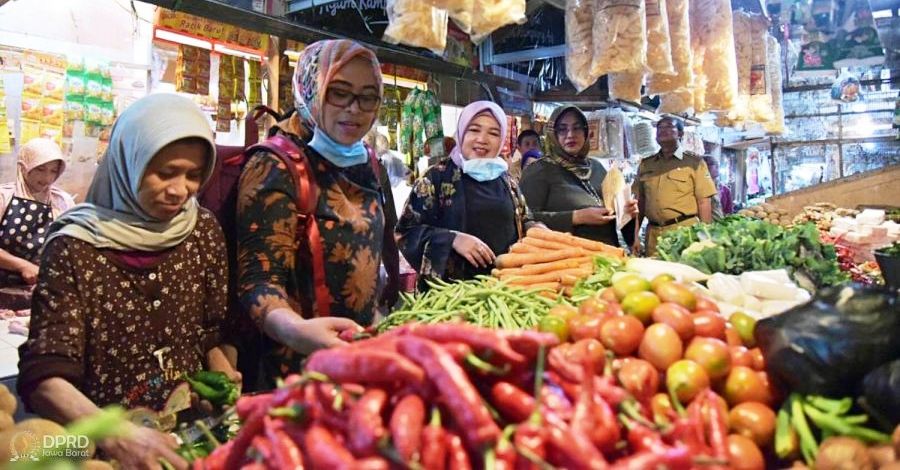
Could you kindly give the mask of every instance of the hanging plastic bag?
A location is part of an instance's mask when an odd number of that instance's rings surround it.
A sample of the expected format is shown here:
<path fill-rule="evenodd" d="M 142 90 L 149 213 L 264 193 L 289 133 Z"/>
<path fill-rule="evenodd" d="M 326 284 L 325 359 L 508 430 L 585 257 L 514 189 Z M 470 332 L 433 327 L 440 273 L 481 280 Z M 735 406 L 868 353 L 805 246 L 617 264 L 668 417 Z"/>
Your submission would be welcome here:
<path fill-rule="evenodd" d="M 647 67 L 649 71 L 656 74 L 671 75 L 675 73 L 672 57 L 672 51 L 670 42 L 669 23 L 667 13 L 667 0 L 645 0 L 645 9 L 647 44 Z"/>
<path fill-rule="evenodd" d="M 787 385 L 790 390 L 801 393 L 840 396 L 854 395 L 860 382 L 866 374 L 885 363 L 900 358 L 900 343 L 895 336 L 900 329 L 900 305 L 896 293 L 888 290 L 854 285 L 829 287 L 819 290 L 811 302 L 794 308 L 780 315 L 761 320 L 757 323 L 754 336 L 764 355 L 768 372 Z"/>
<path fill-rule="evenodd" d="M 752 60 L 752 19 L 750 14 L 741 10 L 733 13 L 733 30 L 738 82 L 738 93 L 733 108 L 727 112 L 727 116 L 718 116 L 717 125 L 734 125 L 745 122 L 749 117 L 750 85 L 750 72 Z"/>
<path fill-rule="evenodd" d="M 689 9 L 689 0 L 666 0 L 666 13 L 668 20 L 668 32 L 674 75 L 667 74 L 651 73 L 648 80 L 648 95 L 655 95 L 691 87 L 693 83 L 693 73 Z"/>
<path fill-rule="evenodd" d="M 751 40 L 749 86 L 750 97 L 749 102 L 749 119 L 759 123 L 764 123 L 773 119 L 775 115 L 772 105 L 771 89 L 768 68 L 768 44 L 767 21 L 762 15 L 753 15 L 751 25 Z"/>
<path fill-rule="evenodd" d="M 662 114 L 688 114 L 692 113 L 694 102 L 694 94 L 691 88 L 685 87 L 660 95 L 660 104 L 657 109 L 657 113 Z"/>
<path fill-rule="evenodd" d="M 655 139 L 655 129 L 652 123 L 642 119 L 640 122 L 635 123 L 633 127 L 634 141 L 634 154 L 639 158 L 644 158 L 652 155 L 659 151 L 659 147 Z"/>
<path fill-rule="evenodd" d="M 607 156 L 610 158 L 624 158 L 625 154 L 625 114 L 619 109 L 610 109 L 605 112 L 606 117 L 607 143 Z"/>
<path fill-rule="evenodd" d="M 597 77 L 614 72 L 633 71 L 643 71 L 646 65 L 647 45 L 644 4 L 643 0 L 597 0 L 593 23 L 593 52 L 591 71 Z"/>
<path fill-rule="evenodd" d="M 418 0 L 419 3 L 428 4 L 441 10 L 445 10 L 449 16 L 457 25 L 464 32 L 469 35 L 472 31 L 473 17 L 476 0 Z"/>
<path fill-rule="evenodd" d="M 386 0 L 386 8 L 389 24 L 384 33 L 383 38 L 386 42 L 393 44 L 401 44 L 428 49 L 437 54 L 441 55 L 446 47 L 447 29 L 447 12 L 435 8 L 420 0 Z"/>
<path fill-rule="evenodd" d="M 883 417 L 888 419 L 892 423 L 900 423 L 900 358 L 883 365 L 868 373 L 863 382 L 863 393 L 868 405 Z"/>
<path fill-rule="evenodd" d="M 475 9 L 478 13 L 472 16 L 472 31 L 471 38 L 472 42 L 477 44 L 496 30 L 511 24 L 523 24 L 527 21 L 526 12 L 526 0 L 476 0 L 475 5 Z"/>
<path fill-rule="evenodd" d="M 762 124 L 767 133 L 778 134 L 783 134 L 785 130 L 784 110 L 782 100 L 782 61 L 780 45 L 775 37 L 767 33 L 767 61 L 766 74 L 768 78 L 768 83 L 771 94 L 771 105 L 773 112 L 773 116 L 771 120 Z"/>
<path fill-rule="evenodd" d="M 589 152 L 587 156 L 597 158 L 604 158 L 608 156 L 607 139 L 607 125 L 605 112 L 601 111 L 592 112 L 586 113 L 586 117 L 588 125 Z"/>
<path fill-rule="evenodd" d="M 695 92 L 695 112 L 700 113 L 713 110 L 728 111 L 735 105 L 737 94 L 737 66 L 735 54 L 733 31 L 733 18 L 730 0 L 691 0 L 690 10 L 691 22 L 691 32 L 694 54 L 695 72 L 698 76 Z"/>
<path fill-rule="evenodd" d="M 629 101 L 639 103 L 641 99 L 641 90 L 643 82 L 644 72 L 615 72 L 608 75 L 608 81 L 609 95 L 611 99 Z"/>
<path fill-rule="evenodd" d="M 579 93 L 594 84 L 599 76 L 593 73 L 591 65 L 593 50 L 593 24 L 595 0 L 567 0 L 565 14 L 566 42 L 566 74 Z"/>

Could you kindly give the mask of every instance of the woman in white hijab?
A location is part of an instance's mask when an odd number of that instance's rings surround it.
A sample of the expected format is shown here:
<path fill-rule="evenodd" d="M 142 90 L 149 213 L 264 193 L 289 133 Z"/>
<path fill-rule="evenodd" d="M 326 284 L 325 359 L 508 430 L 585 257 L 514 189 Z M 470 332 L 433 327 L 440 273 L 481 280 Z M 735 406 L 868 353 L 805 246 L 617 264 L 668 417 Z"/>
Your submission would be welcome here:
<path fill-rule="evenodd" d="M 32 285 L 37 281 L 39 252 L 51 222 L 63 212 L 75 205 L 73 197 L 53 184 L 65 170 L 65 159 L 58 145 L 50 139 L 38 138 L 30 141 L 21 147 L 18 154 L 16 182 L 0 185 L 0 287 Z"/>
<path fill-rule="evenodd" d="M 224 236 L 213 215 L 199 206 L 194 196 L 214 169 L 215 151 L 210 125 L 193 101 L 174 95 L 150 95 L 133 104 L 119 117 L 112 131 L 110 143 L 84 203 L 65 213 L 52 225 L 42 256 L 42 267 L 33 299 L 30 336 L 20 349 L 18 389 L 26 405 L 44 417 L 65 423 L 97 412 L 98 407 L 113 404 L 153 411 L 160 423 L 174 422 L 172 393 L 182 382 L 183 376 L 204 369 L 220 370 L 237 382 L 241 379 L 225 356 L 222 330 L 226 309 L 227 272 Z M 187 464 L 174 453 L 175 443 L 165 433 L 166 425 L 157 425 L 158 429 L 135 427 L 130 438 L 111 439 L 98 443 L 99 448 L 125 468 L 156 469 L 161 458 L 181 469 Z"/>

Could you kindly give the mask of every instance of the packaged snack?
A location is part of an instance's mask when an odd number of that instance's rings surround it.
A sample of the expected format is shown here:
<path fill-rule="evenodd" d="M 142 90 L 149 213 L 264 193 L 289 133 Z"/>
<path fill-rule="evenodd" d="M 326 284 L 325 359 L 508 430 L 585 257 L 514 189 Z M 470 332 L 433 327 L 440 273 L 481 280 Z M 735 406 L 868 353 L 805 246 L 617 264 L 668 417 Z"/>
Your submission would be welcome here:
<path fill-rule="evenodd" d="M 41 99 L 41 105 L 42 115 L 41 120 L 43 124 L 54 126 L 62 126 L 65 119 L 65 106 L 63 101 L 45 97 Z"/>
<path fill-rule="evenodd" d="M 782 100 L 782 78 L 781 69 L 782 65 L 781 50 L 779 43 L 771 34 L 767 34 L 767 65 L 766 69 L 769 85 L 773 114 L 772 119 L 762 124 L 766 132 L 774 134 L 781 134 L 785 132 L 784 110 Z"/>
<path fill-rule="evenodd" d="M 21 115 L 21 119 L 31 120 L 40 122 L 43 117 L 42 103 L 42 99 L 41 95 L 30 92 L 26 92 L 22 94 Z"/>
<path fill-rule="evenodd" d="M 639 103 L 641 99 L 641 90 L 643 82 L 644 72 L 615 72 L 608 75 L 608 80 L 609 94 L 612 99 L 629 101 Z"/>
<path fill-rule="evenodd" d="M 522 24 L 527 21 L 526 12 L 526 0 L 475 0 L 477 14 L 472 17 L 472 26 L 471 41 L 476 44 L 480 42 L 494 31 L 510 24 Z"/>
<path fill-rule="evenodd" d="M 482 3 L 475 0 L 425 0 L 423 3 L 429 4 L 435 8 L 446 11 L 451 19 L 455 22 L 462 31 L 468 34 L 472 32 L 473 17 L 475 12 L 475 3 Z M 478 11 L 477 14 L 480 15 L 482 11 Z"/>
<path fill-rule="evenodd" d="M 737 62 L 735 54 L 732 10 L 730 0 L 691 0 L 690 12 L 691 20 L 691 32 L 694 52 L 695 72 L 698 76 L 695 88 L 695 112 L 700 113 L 714 110 L 727 111 L 735 106 L 738 90 Z M 701 61 L 696 60 L 702 55 Z"/>
<path fill-rule="evenodd" d="M 648 80 L 648 95 L 655 95 L 673 91 L 682 88 L 690 88 L 693 84 L 693 67 L 691 43 L 689 8 L 689 0 L 666 0 L 666 11 L 668 19 L 668 28 L 674 75 L 651 73 Z M 691 96 L 690 101 L 694 100 Z"/>
<path fill-rule="evenodd" d="M 592 57 L 594 52 L 593 39 L 594 9 L 596 5 L 596 0 L 567 0 L 565 14 L 566 40 L 566 72 L 569 79 L 579 93 L 594 84 L 600 75 L 593 72 L 592 67 Z"/>
<path fill-rule="evenodd" d="M 386 0 L 386 9 L 389 21 L 388 26 L 384 33 L 383 38 L 386 42 L 394 44 L 404 44 L 409 46 L 426 48 L 439 55 L 443 54 L 446 44 L 448 15 L 446 11 L 435 8 L 427 2 L 420 0 Z"/>
<path fill-rule="evenodd" d="M 647 67 L 651 73 L 669 75 L 675 74 L 672 56 L 666 0 L 645 0 L 645 11 L 647 35 Z"/>
<path fill-rule="evenodd" d="M 644 0 L 596 0 L 593 22 L 593 53 L 591 71 L 597 77 L 614 72 L 642 71 L 646 68 L 647 48 L 647 39 L 645 25 Z"/>

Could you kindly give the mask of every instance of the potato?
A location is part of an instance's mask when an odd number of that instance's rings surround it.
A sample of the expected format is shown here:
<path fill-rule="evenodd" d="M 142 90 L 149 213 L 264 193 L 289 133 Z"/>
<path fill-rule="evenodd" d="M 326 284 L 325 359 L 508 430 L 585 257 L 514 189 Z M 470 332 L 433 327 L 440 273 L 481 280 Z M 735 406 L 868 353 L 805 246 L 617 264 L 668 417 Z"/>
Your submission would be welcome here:
<path fill-rule="evenodd" d="M 819 448 L 816 458 L 816 470 L 871 470 L 875 469 L 866 447 L 861 441 L 847 437 L 832 437 L 825 440 Z"/>
<path fill-rule="evenodd" d="M 4 411 L 10 415 L 15 415 L 17 407 L 17 402 L 16 398 L 9 390 L 6 386 L 0 384 L 0 411 Z"/>
<path fill-rule="evenodd" d="M 14 422 L 12 416 L 7 413 L 3 411 L 0 411 L 0 431 L 4 431 L 13 427 L 15 423 Z"/>
<path fill-rule="evenodd" d="M 895 461 L 896 457 L 894 449 L 891 444 L 885 444 L 874 446 L 868 448 L 868 452 L 871 459 L 876 468 L 882 468 L 886 465 Z"/>

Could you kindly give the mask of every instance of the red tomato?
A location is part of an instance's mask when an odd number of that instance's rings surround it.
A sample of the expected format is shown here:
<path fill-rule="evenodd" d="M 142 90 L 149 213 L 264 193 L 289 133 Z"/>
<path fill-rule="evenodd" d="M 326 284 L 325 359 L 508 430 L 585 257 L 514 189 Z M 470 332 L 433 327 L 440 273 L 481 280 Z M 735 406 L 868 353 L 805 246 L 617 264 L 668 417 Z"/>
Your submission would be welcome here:
<path fill-rule="evenodd" d="M 773 404 L 782 402 L 784 397 L 782 392 L 773 380 L 772 382 L 766 371 L 758 371 L 757 374 L 762 382 L 767 391 L 767 401 L 764 403 Z"/>
<path fill-rule="evenodd" d="M 625 315 L 621 305 L 617 302 L 608 302 L 606 312 L 607 317 L 614 316 L 618 316 Z"/>
<path fill-rule="evenodd" d="M 768 389 L 762 378 L 754 371 L 748 367 L 740 366 L 733 366 L 726 380 L 724 394 L 729 405 L 734 406 L 741 403 L 748 402 L 758 402 L 768 404 L 772 398 Z"/>
<path fill-rule="evenodd" d="M 711 337 L 725 340 L 725 331 L 726 321 L 718 313 L 708 310 L 696 311 L 692 318 L 694 325 L 694 331 L 696 336 Z"/>
<path fill-rule="evenodd" d="M 750 439 L 759 447 L 764 448 L 772 443 L 775 431 L 776 423 L 776 416 L 774 411 L 766 405 L 758 402 L 746 402 L 738 405 L 731 409 L 729 416 L 729 427 L 732 432 L 741 435 Z"/>
<path fill-rule="evenodd" d="M 599 338 L 602 321 L 602 318 L 579 315 L 570 321 L 570 337 L 575 341 L 591 338 Z"/>
<path fill-rule="evenodd" d="M 608 302 L 614 302 L 618 303 L 618 298 L 616 295 L 614 290 L 610 287 L 609 287 L 600 292 L 600 298 Z"/>
<path fill-rule="evenodd" d="M 742 346 L 744 345 L 737 331 L 729 324 L 727 324 L 725 330 L 725 336 L 727 344 L 731 347 Z"/>
<path fill-rule="evenodd" d="M 659 372 L 648 362 L 644 360 L 630 358 L 625 360 L 618 372 L 617 376 L 620 382 L 625 389 L 641 401 L 649 400 L 657 391 L 659 387 Z"/>
<path fill-rule="evenodd" d="M 748 351 L 751 357 L 752 366 L 751 366 L 754 370 L 761 371 L 765 371 L 765 359 L 760 348 L 754 348 Z"/>
<path fill-rule="evenodd" d="M 568 322 L 577 317 L 578 313 L 577 309 L 568 305 L 560 304 L 552 307 L 548 313 L 549 315 L 554 316 L 560 317 Z"/>
<path fill-rule="evenodd" d="M 635 317 L 627 315 L 609 318 L 601 326 L 600 338 L 604 346 L 620 356 L 626 356 L 631 354 L 638 349 L 645 330 L 643 324 Z"/>
<path fill-rule="evenodd" d="M 720 312 L 717 304 L 714 300 L 709 297 L 701 295 L 696 295 L 696 311 L 707 310 L 709 311 Z"/>
<path fill-rule="evenodd" d="M 578 311 L 582 316 L 601 316 L 606 312 L 607 306 L 607 302 L 595 295 L 586 299 L 579 304 Z"/>
<path fill-rule="evenodd" d="M 675 330 L 671 327 L 663 323 L 656 323 L 647 328 L 639 346 L 639 357 L 648 361 L 658 370 L 666 370 L 672 364 L 681 359 L 683 352 L 683 343 Z"/>
<path fill-rule="evenodd" d="M 730 348 L 729 353 L 730 351 L 731 363 L 732 367 L 739 366 L 745 367 L 752 368 L 753 362 L 752 355 L 746 347 L 742 346 L 736 346 Z"/>
<path fill-rule="evenodd" d="M 681 403 L 688 403 L 696 397 L 699 392 L 709 387 L 710 381 L 706 372 L 700 365 L 693 361 L 689 360 L 679 360 L 670 366 L 666 373 L 666 384 L 670 393 L 674 393 Z"/>
<path fill-rule="evenodd" d="M 754 442 L 746 437 L 739 435 L 733 434 L 728 436 L 729 469 L 738 470 L 761 470 L 765 469 L 765 461 L 761 451 Z"/>
<path fill-rule="evenodd" d="M 656 323 L 664 323 L 672 327 L 678 334 L 682 341 L 687 342 L 694 336 L 694 324 L 692 320 L 690 311 L 678 304 L 668 302 L 659 305 L 652 311 L 652 320 Z"/>
<path fill-rule="evenodd" d="M 685 353 L 685 358 L 693 361 L 699 364 L 706 371 L 710 378 L 714 380 L 727 376 L 732 364 L 730 352 L 728 346 L 722 341 L 716 338 L 696 337 L 689 344 Z"/>
<path fill-rule="evenodd" d="M 575 342 L 567 352 L 566 357 L 573 362 L 580 364 L 588 363 L 592 365 L 594 373 L 602 372 L 605 364 L 606 354 L 604 346 L 595 338 L 586 338 Z"/>

